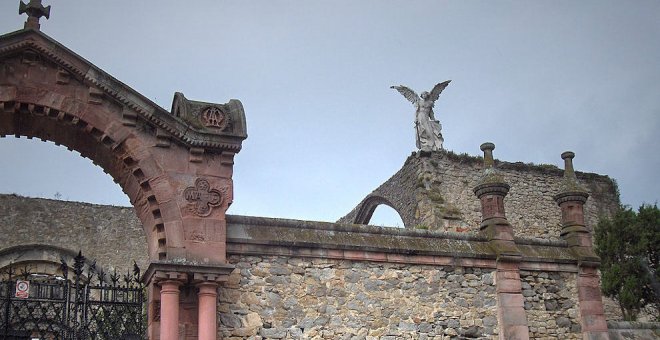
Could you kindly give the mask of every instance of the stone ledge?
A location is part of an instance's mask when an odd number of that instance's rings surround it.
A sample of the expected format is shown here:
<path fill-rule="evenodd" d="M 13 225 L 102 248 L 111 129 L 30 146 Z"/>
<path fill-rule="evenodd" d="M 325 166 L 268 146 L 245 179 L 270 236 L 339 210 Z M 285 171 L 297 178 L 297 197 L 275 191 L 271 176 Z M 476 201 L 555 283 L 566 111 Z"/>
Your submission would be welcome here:
<path fill-rule="evenodd" d="M 373 261 L 390 261 L 387 257 L 396 254 L 406 256 L 432 256 L 456 259 L 472 259 L 495 260 L 496 255 L 486 238 L 480 235 L 462 234 L 423 230 L 399 229 L 360 225 L 256 217 L 227 215 L 227 252 L 238 254 L 250 254 L 267 253 L 272 255 L 344 258 Z M 554 241 L 518 238 L 523 262 L 536 263 L 529 268 L 548 267 L 540 263 L 577 265 L 577 259 L 563 241 Z M 361 251 L 364 255 L 354 255 Z M 419 260 L 409 260 L 415 263 Z"/>
<path fill-rule="evenodd" d="M 625 321 L 607 321 L 608 329 L 649 329 L 656 330 L 660 332 L 660 322 L 647 322 Z"/>
<path fill-rule="evenodd" d="M 413 229 L 386 227 L 381 227 L 369 225 L 339 223 L 312 221 L 288 219 L 235 215 L 226 215 L 227 224 L 261 226 L 291 227 L 301 229 L 322 230 L 331 231 L 352 232 L 366 234 L 371 234 L 401 236 L 407 236 L 433 238 L 439 238 L 472 241 L 488 241 L 485 237 L 479 235 L 460 233 L 433 231 L 418 229 Z"/>

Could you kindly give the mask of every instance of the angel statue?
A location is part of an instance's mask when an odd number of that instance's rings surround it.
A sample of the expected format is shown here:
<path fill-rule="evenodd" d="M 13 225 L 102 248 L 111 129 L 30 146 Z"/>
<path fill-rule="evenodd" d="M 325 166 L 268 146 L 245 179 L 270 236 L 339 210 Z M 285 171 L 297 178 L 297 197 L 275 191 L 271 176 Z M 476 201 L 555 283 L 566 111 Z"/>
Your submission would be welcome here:
<path fill-rule="evenodd" d="M 437 151 L 442 149 L 443 138 L 441 134 L 441 124 L 435 119 L 433 110 L 434 104 L 443 90 L 447 87 L 451 80 L 448 80 L 444 82 L 436 84 L 430 93 L 425 91 L 418 95 L 408 87 L 402 85 L 398 86 L 390 86 L 401 93 L 408 101 L 412 102 L 416 110 L 415 122 L 416 136 L 416 142 L 417 148 L 424 152 Z"/>

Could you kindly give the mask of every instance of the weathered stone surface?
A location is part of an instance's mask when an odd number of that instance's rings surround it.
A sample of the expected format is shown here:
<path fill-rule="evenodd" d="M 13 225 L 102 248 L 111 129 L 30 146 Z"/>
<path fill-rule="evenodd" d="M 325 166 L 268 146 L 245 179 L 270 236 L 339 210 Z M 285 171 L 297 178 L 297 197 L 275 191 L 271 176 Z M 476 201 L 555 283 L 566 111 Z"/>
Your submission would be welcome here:
<path fill-rule="evenodd" d="M 611 321 L 608 322 L 609 336 L 611 340 L 654 340 L 660 338 L 660 322 L 635 322 Z"/>
<path fill-rule="evenodd" d="M 388 204 L 398 211 L 407 228 L 419 228 L 476 233 L 481 222 L 480 205 L 472 190 L 481 178 L 483 171 L 481 158 L 465 155 L 457 155 L 451 152 L 439 151 L 425 157 L 415 154 L 410 156 L 402 168 L 385 183 L 375 190 L 352 211 L 338 221 L 344 223 L 367 223 L 359 220 L 365 216 L 362 208 L 375 208 L 377 204 Z M 497 169 L 511 188 L 505 200 L 507 215 L 509 221 L 513 227 L 516 236 L 550 239 L 558 239 L 560 234 L 560 211 L 552 197 L 561 190 L 563 172 L 555 166 L 518 163 L 496 162 Z M 614 183 L 609 177 L 595 174 L 578 172 L 577 177 L 591 195 L 585 206 L 586 225 L 595 226 L 600 215 L 610 216 L 618 206 L 619 202 Z"/>
<path fill-rule="evenodd" d="M 412 321 L 404 319 L 390 321 L 398 305 L 392 302 L 379 311 L 380 318 L 375 319 L 369 325 L 378 331 L 371 331 L 359 318 L 343 319 L 340 314 L 346 311 L 358 315 L 373 313 L 371 306 L 384 297 L 383 293 L 400 290 L 422 301 L 433 301 L 441 291 L 452 302 L 436 309 L 432 314 L 452 307 L 491 311 L 497 309 L 495 295 L 483 293 L 484 287 L 492 287 L 494 276 L 491 270 L 441 266 L 442 270 L 432 270 L 433 266 L 382 263 L 363 261 L 335 261 L 298 257 L 261 257 L 242 256 L 243 261 L 236 262 L 237 272 L 229 278 L 229 287 L 248 286 L 252 289 L 219 289 L 219 323 L 229 323 L 235 326 L 229 333 L 236 339 L 259 338 L 261 329 L 271 321 L 266 318 L 285 313 L 279 327 L 287 331 L 286 337 L 295 337 L 299 328 L 304 339 L 310 335 L 302 330 L 344 327 L 353 330 L 343 335 L 359 338 L 389 336 L 389 327 L 417 327 L 415 334 L 431 339 L 473 326 L 452 314 Z M 124 271 L 133 258 L 143 267 L 147 260 L 147 252 L 142 229 L 131 208 L 104 206 L 82 203 L 26 198 L 13 195 L 0 195 L 0 228 L 12 231 L 0 239 L 0 248 L 23 244 L 40 243 L 51 245 L 71 245 L 69 250 L 76 251 L 80 248 L 85 254 L 98 259 L 100 265 Z M 530 329 L 539 332 L 542 324 L 547 334 L 580 334 L 579 311 L 574 288 L 574 274 L 545 271 L 523 271 L 521 287 L 531 296 L 524 303 L 530 322 L 536 324 Z M 497 321 L 494 313 L 481 318 L 475 317 L 474 326 L 483 327 L 483 334 L 497 334 Z M 527 242 L 519 247 L 531 257 L 544 247 L 546 254 L 554 254 L 554 246 L 543 246 Z M 439 242 L 434 232 L 394 229 L 400 237 L 411 237 L 405 233 L 433 236 L 423 242 Z M 272 288 L 286 286 L 306 288 L 292 295 Z M 275 301 L 283 309 L 278 312 L 261 305 L 264 300 Z M 310 314 L 300 306 L 316 301 L 315 312 Z M 370 231 L 377 228 L 356 226 L 351 232 L 354 236 L 362 230 Z M 310 279 L 312 283 L 341 281 L 342 285 L 318 284 L 306 286 Z M 342 301 L 342 305 L 318 303 L 324 299 Z M 222 317 L 222 313 L 233 313 L 238 319 Z M 356 293 L 345 287 L 362 287 Z M 342 270 L 340 279 L 336 278 L 338 269 Z M 374 276 L 372 270 L 377 270 L 380 275 Z M 240 301 L 242 308 L 237 308 L 236 301 Z M 449 294 L 460 290 L 462 294 Z M 262 227 L 270 231 L 274 227 Z M 341 228 L 332 231 L 339 234 Z M 563 261 L 569 258 L 558 256 Z M 303 222 L 311 225 L 316 222 Z"/>
<path fill-rule="evenodd" d="M 525 306 L 530 334 L 530 338 L 580 339 L 582 339 L 582 335 L 575 326 L 579 326 L 579 310 L 577 306 L 577 273 L 554 273 L 531 271 L 521 271 L 520 275 L 524 286 L 528 288 L 522 292 L 525 297 Z"/>
<path fill-rule="evenodd" d="M 480 302 L 486 300 L 495 301 L 495 288 L 492 282 L 492 270 L 473 268 L 413 265 L 269 256 L 243 256 L 235 255 L 228 258 L 238 269 L 232 275 L 240 278 L 233 281 L 241 283 L 220 288 L 221 294 L 235 296 L 237 300 L 220 302 L 220 310 L 241 319 L 241 313 L 257 314 L 263 325 L 252 323 L 258 329 L 257 334 L 265 338 L 390 339 L 432 339 L 450 335 L 486 339 L 498 335 L 495 303 L 487 305 Z M 241 331 L 223 322 L 220 326 L 220 334 L 225 338 L 240 336 Z M 289 273 L 275 276 L 283 277 L 284 281 L 268 281 L 273 274 L 262 276 L 263 273 Z"/>
<path fill-rule="evenodd" d="M 148 258 L 145 233 L 132 208 L 96 205 L 94 204 L 30 198 L 13 195 L 0 194 L 0 229 L 3 235 L 0 239 L 0 250 L 19 245 L 51 245 L 61 247 L 76 253 L 80 251 L 88 258 L 97 260 L 98 264 L 107 270 L 117 269 L 120 274 L 132 269 L 133 259 L 144 271 L 148 263 Z"/>

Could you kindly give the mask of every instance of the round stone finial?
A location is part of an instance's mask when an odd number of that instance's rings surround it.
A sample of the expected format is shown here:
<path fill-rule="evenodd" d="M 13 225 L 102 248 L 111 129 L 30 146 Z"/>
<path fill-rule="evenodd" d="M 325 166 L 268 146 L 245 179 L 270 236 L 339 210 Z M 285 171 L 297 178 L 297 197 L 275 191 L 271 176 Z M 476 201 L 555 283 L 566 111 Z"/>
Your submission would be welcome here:
<path fill-rule="evenodd" d="M 482 144 L 481 144 L 480 148 L 482 151 L 491 150 L 491 151 L 495 149 L 495 144 L 491 142 L 486 142 Z"/>
<path fill-rule="evenodd" d="M 569 201 L 583 204 L 589 196 L 585 189 L 579 184 L 573 165 L 573 158 L 575 157 L 575 153 L 571 151 L 566 151 L 561 154 L 561 157 L 564 161 L 564 175 L 560 188 L 560 193 L 554 196 L 555 201 L 559 204 Z"/>
<path fill-rule="evenodd" d="M 565 164 L 565 177 L 568 177 L 572 179 L 575 177 L 573 165 L 572 161 L 575 156 L 575 153 L 571 151 L 566 151 L 561 154 L 561 158 L 564 160 Z"/>
<path fill-rule="evenodd" d="M 480 148 L 484 153 L 484 165 L 486 168 L 490 168 L 494 166 L 493 149 L 494 151 L 495 147 L 494 143 L 488 142 L 481 144 Z"/>

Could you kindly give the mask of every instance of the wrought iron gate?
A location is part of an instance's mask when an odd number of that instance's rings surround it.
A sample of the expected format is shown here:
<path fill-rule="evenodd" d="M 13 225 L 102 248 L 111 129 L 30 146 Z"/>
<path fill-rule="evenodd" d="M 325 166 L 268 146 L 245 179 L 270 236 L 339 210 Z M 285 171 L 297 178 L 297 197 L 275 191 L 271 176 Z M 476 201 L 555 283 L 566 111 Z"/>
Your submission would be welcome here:
<path fill-rule="evenodd" d="M 145 339 L 146 328 L 144 322 L 146 318 L 144 304 L 145 291 L 140 279 L 140 271 L 135 263 L 133 273 L 119 275 L 115 272 L 109 275 L 97 269 L 95 263 L 87 265 L 84 257 L 80 253 L 75 257 L 73 268 L 69 267 L 65 261 L 61 260 L 62 277 L 44 277 L 36 280 L 26 267 L 18 276 L 10 266 L 4 280 L 0 281 L 0 339 L 23 340 L 42 340 L 69 339 L 82 340 L 92 339 L 107 340 L 122 340 Z M 69 270 L 73 273 L 69 279 Z"/>

